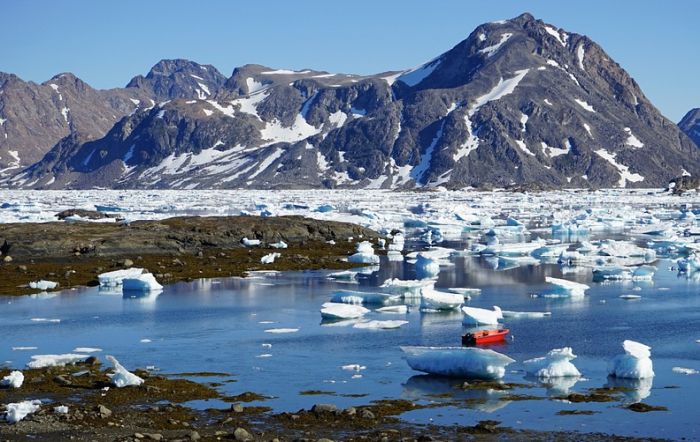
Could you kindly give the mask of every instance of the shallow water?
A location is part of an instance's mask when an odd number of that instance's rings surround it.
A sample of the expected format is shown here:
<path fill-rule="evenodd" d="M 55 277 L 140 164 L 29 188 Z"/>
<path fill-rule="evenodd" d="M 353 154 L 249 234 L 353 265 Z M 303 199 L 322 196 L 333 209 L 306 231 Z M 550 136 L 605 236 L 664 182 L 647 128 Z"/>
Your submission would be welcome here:
<path fill-rule="evenodd" d="M 361 330 L 335 324 L 322 324 L 319 309 L 335 289 L 370 289 L 390 277 L 415 278 L 411 263 L 382 261 L 381 269 L 363 277 L 357 286 L 328 280 L 325 272 L 255 274 L 250 277 L 195 281 L 170 285 L 156 298 L 131 299 L 90 288 L 65 291 L 54 295 L 16 298 L 0 297 L 2 317 L 0 324 L 0 361 L 22 368 L 32 354 L 67 353 L 78 347 L 96 347 L 105 350 L 97 355 L 112 354 L 129 368 L 152 366 L 163 373 L 224 372 L 232 376 L 205 380 L 237 380 L 220 388 L 229 395 L 250 391 L 273 397 L 263 403 L 277 410 L 294 411 L 321 402 L 332 402 L 340 406 L 357 405 L 384 398 L 405 398 L 423 402 L 444 401 L 445 407 L 405 413 L 404 419 L 419 422 L 471 424 L 483 419 L 494 419 L 516 428 L 598 431 L 620 434 L 694 439 L 700 437 L 696 420 L 700 394 L 700 376 L 672 373 L 672 367 L 700 368 L 700 301 L 698 281 L 678 276 L 669 260 L 660 260 L 653 283 L 590 283 L 590 271 L 565 277 L 592 285 L 585 298 L 579 301 L 531 296 L 546 291 L 545 276 L 563 277 L 558 265 L 544 264 L 495 272 L 483 258 L 453 258 L 454 266 L 442 269 L 436 288 L 475 287 L 483 289 L 467 305 L 519 311 L 552 311 L 550 318 L 505 320 L 513 338 L 494 349 L 521 361 L 542 355 L 554 347 L 571 346 L 579 357 L 573 361 L 585 376 L 577 382 L 544 385 L 525 377 L 520 363 L 509 365 L 505 381 L 529 385 L 509 392 L 539 397 L 535 400 L 507 401 L 498 398 L 503 394 L 491 391 L 459 391 L 452 387 L 460 382 L 429 376 L 411 370 L 402 359 L 401 345 L 460 345 L 462 314 L 421 313 L 415 307 L 406 315 L 371 313 L 366 319 L 407 319 L 410 323 L 396 330 Z M 616 383 L 606 377 L 606 360 L 621 352 L 623 339 L 635 339 L 651 346 L 656 376 L 651 384 L 624 384 L 631 388 L 624 399 L 607 403 L 571 404 L 549 398 Z M 647 395 L 644 403 L 669 407 L 667 412 L 635 413 L 622 407 Z M 557 416 L 559 410 L 593 410 L 601 413 L 584 416 Z M 264 331 L 277 328 L 298 328 L 298 332 L 277 334 Z M 638 300 L 621 300 L 618 295 L 633 293 L 643 296 Z M 324 390 L 325 395 L 298 395 L 305 390 Z M 357 371 L 340 368 L 355 363 L 367 368 Z M 31 318 L 57 319 L 61 322 L 35 321 Z M 11 350 L 30 345 L 38 350 Z M 218 405 L 199 402 L 197 406 Z"/>

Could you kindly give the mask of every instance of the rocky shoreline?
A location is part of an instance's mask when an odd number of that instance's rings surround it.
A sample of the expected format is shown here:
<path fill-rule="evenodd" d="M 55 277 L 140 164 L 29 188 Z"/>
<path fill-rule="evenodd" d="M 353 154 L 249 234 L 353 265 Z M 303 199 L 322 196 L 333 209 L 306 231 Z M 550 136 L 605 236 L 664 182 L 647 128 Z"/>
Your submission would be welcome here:
<path fill-rule="evenodd" d="M 228 373 L 188 373 L 166 376 L 139 369 L 133 372 L 145 380 L 142 385 L 119 388 L 114 387 L 98 359 L 91 358 L 84 362 L 67 366 L 24 370 L 25 381 L 19 389 L 0 389 L 0 403 L 5 404 L 38 398 L 43 400 L 39 410 L 17 423 L 11 425 L 0 418 L 0 440 L 15 441 L 31 439 L 37 441 L 76 440 L 83 441 L 136 441 L 143 440 L 166 441 L 214 441 L 225 440 L 248 441 L 326 441 L 333 440 L 356 441 L 430 441 L 434 440 L 519 441 L 539 440 L 622 441 L 653 440 L 619 437 L 596 433 L 522 431 L 499 426 L 497 421 L 482 421 L 473 426 L 444 426 L 411 424 L 397 418 L 406 411 L 431 407 L 400 399 L 376 401 L 364 406 L 341 409 L 330 403 L 319 403 L 310 409 L 289 413 L 274 413 L 267 407 L 246 405 L 253 401 L 260 402 L 263 397 L 252 392 L 243 392 L 235 396 L 225 396 L 217 390 L 218 382 L 198 383 L 185 378 L 228 377 L 230 382 L 235 382 Z M 186 403 L 195 400 L 214 400 L 213 403 L 231 405 L 199 409 L 189 408 Z M 0 369 L 0 378 L 10 373 L 10 369 Z M 58 412 L 58 406 L 68 407 Z"/>
<path fill-rule="evenodd" d="M 199 278 L 242 276 L 246 271 L 263 270 L 279 270 L 340 269 L 356 266 L 348 263 L 345 258 L 355 251 L 356 242 L 363 240 L 376 240 L 379 236 L 377 232 L 349 223 L 316 220 L 295 216 L 271 217 L 241 216 L 222 217 L 179 217 L 153 221 L 137 221 L 129 223 L 73 222 L 31 223 L 0 224 L 0 292 L 4 295 L 20 295 L 36 293 L 40 291 L 29 287 L 29 282 L 43 280 L 58 282 L 57 290 L 71 287 L 97 285 L 97 274 L 133 266 L 146 268 L 163 284 Z M 277 251 L 282 255 L 271 264 L 262 264 L 260 260 L 263 256 Z M 247 247 L 241 242 L 243 238 L 259 240 L 260 246 Z M 288 247 L 284 249 L 273 249 L 270 244 L 284 240 Z"/>

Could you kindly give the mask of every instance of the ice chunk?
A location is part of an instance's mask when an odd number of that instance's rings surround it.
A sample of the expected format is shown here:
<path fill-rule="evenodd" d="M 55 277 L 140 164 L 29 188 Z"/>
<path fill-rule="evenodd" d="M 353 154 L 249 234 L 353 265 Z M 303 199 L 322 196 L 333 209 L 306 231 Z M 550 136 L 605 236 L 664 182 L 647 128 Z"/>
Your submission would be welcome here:
<path fill-rule="evenodd" d="M 110 355 L 105 358 L 112 363 L 114 367 L 115 373 L 107 375 L 111 378 L 112 384 L 118 388 L 130 386 L 137 386 L 141 385 L 144 381 L 143 379 L 125 369 L 118 361 L 117 359 Z"/>
<path fill-rule="evenodd" d="M 517 256 L 523 256 L 528 255 L 546 245 L 546 240 L 539 239 L 531 242 L 515 243 L 496 243 L 490 244 L 480 252 L 483 255 Z M 513 228 L 517 226 L 509 226 Z"/>
<path fill-rule="evenodd" d="M 54 407 L 54 412 L 58 414 L 66 414 L 69 412 L 69 408 L 67 406 L 61 405 L 62 406 L 58 406 Z"/>
<path fill-rule="evenodd" d="M 530 312 L 514 311 L 510 311 L 502 310 L 502 314 L 504 318 L 542 318 L 551 316 L 551 312 Z"/>
<path fill-rule="evenodd" d="M 282 334 L 295 333 L 299 331 L 299 329 L 297 328 L 275 328 L 271 329 L 267 329 L 263 332 L 267 333 L 278 334 Z"/>
<path fill-rule="evenodd" d="M 73 350 L 73 352 L 80 353 L 88 353 L 101 352 L 102 350 L 101 348 L 83 347 L 78 347 Z"/>
<path fill-rule="evenodd" d="M 426 287 L 432 287 L 435 282 L 431 280 L 401 280 L 397 278 L 392 279 L 387 279 L 380 287 L 391 293 L 400 294 L 406 297 L 419 297 L 423 288 Z"/>
<path fill-rule="evenodd" d="M 277 249 L 284 249 L 288 248 L 288 244 L 283 241 L 279 240 L 281 241 L 275 243 L 271 243 L 270 246 Z"/>
<path fill-rule="evenodd" d="M 340 290 L 333 293 L 331 300 L 331 302 L 338 303 L 342 303 L 359 305 L 363 304 L 384 305 L 397 304 L 401 302 L 401 296 L 399 295 L 374 292 L 365 292 L 346 290 Z"/>
<path fill-rule="evenodd" d="M 321 313 L 322 317 L 328 319 L 352 319 L 360 317 L 369 312 L 369 310 L 359 305 L 353 305 L 344 303 L 330 302 L 322 304 Z"/>
<path fill-rule="evenodd" d="M 461 311 L 464 313 L 463 322 L 464 325 L 498 325 L 498 320 L 503 318 L 502 311 L 498 306 L 494 306 L 493 310 L 489 310 L 475 307 L 463 306 Z"/>
<path fill-rule="evenodd" d="M 383 307 L 377 309 L 376 312 L 390 314 L 407 314 L 408 312 L 408 307 L 405 305 L 397 305 L 393 306 L 389 306 Z"/>
<path fill-rule="evenodd" d="M 244 237 L 241 241 L 244 246 L 249 247 L 259 246 L 261 242 L 260 240 L 256 239 L 249 239 L 246 237 Z"/>
<path fill-rule="evenodd" d="M 416 258 L 416 275 L 421 279 L 432 278 L 438 275 L 440 271 L 439 263 L 436 259 L 428 257 L 424 253 L 419 253 Z"/>
<path fill-rule="evenodd" d="M 58 285 L 58 283 L 56 282 L 44 280 L 38 280 L 40 281 L 30 282 L 29 284 L 30 288 L 34 289 L 43 290 L 50 290 L 55 289 Z"/>
<path fill-rule="evenodd" d="M 625 340 L 623 343 L 625 354 L 618 355 L 613 358 L 608 365 L 608 371 L 609 375 L 620 378 L 637 379 L 649 378 L 654 376 L 653 365 L 650 358 L 651 352 L 651 347 L 645 345 L 631 340 Z"/>
<path fill-rule="evenodd" d="M 403 234 L 399 233 L 398 233 L 393 236 L 392 241 L 388 246 L 388 250 L 391 251 L 398 252 L 402 252 L 404 248 L 404 244 L 405 240 Z"/>
<path fill-rule="evenodd" d="M 428 287 L 421 288 L 421 305 L 420 307 L 421 311 L 441 311 L 458 309 L 465 299 L 461 294 L 438 291 Z"/>
<path fill-rule="evenodd" d="M 270 264 L 274 263 L 275 259 L 281 257 L 280 253 L 275 252 L 273 253 L 267 254 L 262 257 L 260 261 L 263 264 Z"/>
<path fill-rule="evenodd" d="M 125 278 L 122 280 L 123 292 L 142 292 L 159 291 L 163 289 L 162 285 L 158 283 L 153 274 L 149 273 L 145 273 L 135 277 L 129 278 Z"/>
<path fill-rule="evenodd" d="M 545 279 L 547 283 L 553 284 L 557 286 L 557 291 L 562 294 L 569 296 L 573 298 L 579 298 L 585 296 L 585 291 L 590 288 L 588 285 L 567 280 L 556 278 L 550 277 L 546 277 Z"/>
<path fill-rule="evenodd" d="M 107 287 L 115 287 L 121 285 L 124 278 L 135 278 L 144 273 L 144 269 L 140 268 L 129 268 L 103 273 L 98 275 L 98 279 L 100 286 Z"/>
<path fill-rule="evenodd" d="M 0 386 L 3 386 L 13 388 L 20 388 L 24 381 L 24 376 L 22 372 L 15 370 L 8 375 L 3 377 L 0 381 Z"/>
<path fill-rule="evenodd" d="M 49 354 L 47 355 L 35 355 L 31 356 L 31 361 L 27 365 L 28 368 L 40 368 L 62 366 L 69 364 L 73 364 L 83 361 L 90 356 L 82 354 L 59 354 L 55 355 Z"/>
<path fill-rule="evenodd" d="M 459 377 L 489 379 L 501 379 L 505 374 L 505 367 L 515 361 L 509 357 L 491 350 L 469 347 L 401 347 L 408 365 L 413 369 L 431 374 L 454 377 Z"/>
<path fill-rule="evenodd" d="M 356 282 L 356 276 L 359 272 L 355 271 L 346 270 L 344 271 L 335 272 L 327 274 L 327 278 L 340 281 Z"/>
<path fill-rule="evenodd" d="M 360 322 L 353 325 L 353 328 L 364 329 L 393 329 L 398 328 L 408 323 L 408 321 L 402 320 L 369 320 L 371 321 Z"/>
<path fill-rule="evenodd" d="M 41 401 L 39 400 L 30 400 L 17 403 L 11 403 L 7 404 L 6 408 L 5 417 L 6 421 L 10 423 L 16 423 L 24 419 L 28 415 L 37 411 L 40 409 Z"/>
<path fill-rule="evenodd" d="M 352 255 L 348 258 L 348 261 L 354 263 L 373 264 L 377 264 L 381 261 L 378 256 L 374 254 L 374 250 L 371 243 L 368 241 L 364 241 L 357 244 L 356 253 Z"/>
<path fill-rule="evenodd" d="M 680 367 L 673 367 L 672 370 L 675 373 L 687 375 L 691 375 L 698 374 L 698 370 L 690 368 Z"/>
<path fill-rule="evenodd" d="M 597 281 L 597 282 L 609 280 L 631 280 L 633 276 L 633 271 L 630 267 L 614 266 L 601 266 L 593 269 L 593 281 Z"/>
<path fill-rule="evenodd" d="M 576 358 L 570 346 L 549 351 L 546 356 L 532 359 L 524 361 L 527 373 L 540 378 L 569 377 L 576 377 L 581 375 L 577 368 L 570 361 Z"/>

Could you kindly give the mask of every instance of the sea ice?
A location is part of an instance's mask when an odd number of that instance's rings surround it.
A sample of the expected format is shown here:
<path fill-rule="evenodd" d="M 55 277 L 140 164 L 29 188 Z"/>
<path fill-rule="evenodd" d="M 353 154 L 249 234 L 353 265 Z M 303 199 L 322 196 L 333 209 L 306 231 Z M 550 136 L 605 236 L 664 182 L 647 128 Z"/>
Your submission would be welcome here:
<path fill-rule="evenodd" d="M 144 269 L 140 268 L 129 268 L 103 273 L 98 275 L 98 279 L 100 286 L 107 287 L 115 287 L 121 285 L 125 278 L 135 278 L 144 273 Z"/>
<path fill-rule="evenodd" d="M 631 340 L 625 340 L 622 345 L 626 353 L 615 356 L 608 365 L 608 371 L 609 375 L 620 378 L 633 379 L 640 379 L 649 378 L 654 376 L 653 365 L 650 358 L 651 352 L 651 347 L 645 345 Z"/>
<path fill-rule="evenodd" d="M 369 321 L 359 322 L 353 325 L 353 328 L 364 329 L 393 329 L 398 328 L 408 323 L 408 321 L 402 320 L 371 320 Z"/>
<path fill-rule="evenodd" d="M 464 313 L 463 322 L 464 325 L 498 325 L 498 320 L 503 318 L 502 311 L 498 306 L 494 306 L 492 310 L 466 306 L 462 306 L 462 312 Z"/>
<path fill-rule="evenodd" d="M 421 305 L 420 307 L 421 311 L 440 311 L 457 309 L 463 303 L 464 299 L 463 295 L 455 293 L 444 292 L 438 291 L 428 287 L 421 288 Z"/>
<path fill-rule="evenodd" d="M 142 384 L 144 380 L 136 375 L 130 372 L 119 363 L 117 359 L 110 355 L 105 358 L 113 364 L 115 372 L 112 374 L 107 374 L 111 379 L 112 384 L 118 388 L 130 386 L 138 386 Z"/>
<path fill-rule="evenodd" d="M 540 378 L 571 377 L 580 376 L 581 374 L 575 366 L 570 361 L 576 358 L 570 346 L 549 351 L 546 356 L 532 359 L 524 361 L 527 373 Z"/>
<path fill-rule="evenodd" d="M 28 415 L 33 413 L 39 410 L 41 404 L 41 400 L 30 400 L 17 403 L 11 403 L 7 404 L 6 408 L 5 417 L 6 421 L 10 423 L 16 423 L 24 419 Z"/>
<path fill-rule="evenodd" d="M 124 278 L 122 281 L 123 292 L 129 292 L 131 291 L 140 292 L 159 291 L 163 289 L 163 285 L 159 284 L 152 273 L 144 273 L 136 277 L 128 278 Z"/>
<path fill-rule="evenodd" d="M 31 356 L 31 361 L 27 365 L 28 368 L 40 368 L 62 366 L 69 364 L 74 364 L 84 360 L 89 356 L 82 354 L 59 354 L 55 355 L 49 354 L 47 355 L 35 355 Z"/>
<path fill-rule="evenodd" d="M 408 365 L 413 369 L 431 374 L 454 377 L 459 377 L 489 379 L 501 379 L 505 374 L 505 367 L 515 361 L 509 357 L 491 350 L 469 347 L 401 347 Z"/>
<path fill-rule="evenodd" d="M 328 319 L 352 319 L 360 317 L 371 311 L 359 305 L 354 305 L 345 303 L 327 302 L 322 305 L 321 312 L 322 317 Z"/>
<path fill-rule="evenodd" d="M 8 375 L 3 377 L 0 381 L 0 386 L 3 386 L 13 388 L 20 388 L 24 381 L 24 376 L 22 372 L 15 370 Z"/>
<path fill-rule="evenodd" d="M 390 306 L 382 307 L 377 309 L 376 312 L 380 313 L 393 314 L 407 314 L 408 312 L 408 306 L 404 305 L 396 305 L 394 306 Z"/>
<path fill-rule="evenodd" d="M 44 280 L 38 280 L 40 281 L 30 282 L 29 284 L 30 288 L 34 289 L 43 290 L 50 290 L 55 289 L 58 285 L 58 283 L 56 282 Z"/>

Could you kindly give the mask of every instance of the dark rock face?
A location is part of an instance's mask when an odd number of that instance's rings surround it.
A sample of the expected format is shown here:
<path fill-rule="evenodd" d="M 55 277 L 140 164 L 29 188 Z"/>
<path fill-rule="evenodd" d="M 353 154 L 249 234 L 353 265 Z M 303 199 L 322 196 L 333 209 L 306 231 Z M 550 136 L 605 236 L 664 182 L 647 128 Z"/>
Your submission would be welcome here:
<path fill-rule="evenodd" d="M 235 69 L 230 79 L 219 78 L 211 67 L 205 69 L 212 77 L 201 76 L 201 66 L 181 60 L 161 62 L 145 77 L 136 77 L 126 90 L 136 89 L 169 100 L 123 117 L 100 139 L 73 136 L 62 140 L 41 161 L 4 182 L 13 187 L 86 188 L 97 186 L 124 188 L 307 188 L 322 187 L 401 188 L 428 187 L 507 187 L 519 189 L 574 187 L 661 187 L 683 173 L 700 174 L 700 150 L 675 124 L 664 118 L 642 93 L 635 81 L 594 42 L 584 36 L 567 32 L 524 14 L 511 20 L 481 25 L 455 47 L 416 69 L 365 76 L 334 74 L 312 70 L 290 71 L 249 64 Z M 203 95 L 199 79 L 206 79 L 209 93 Z"/>
<path fill-rule="evenodd" d="M 683 118 L 678 125 L 680 129 L 700 147 L 700 108 L 695 108 L 688 112 Z"/>

